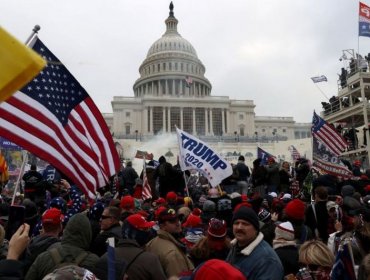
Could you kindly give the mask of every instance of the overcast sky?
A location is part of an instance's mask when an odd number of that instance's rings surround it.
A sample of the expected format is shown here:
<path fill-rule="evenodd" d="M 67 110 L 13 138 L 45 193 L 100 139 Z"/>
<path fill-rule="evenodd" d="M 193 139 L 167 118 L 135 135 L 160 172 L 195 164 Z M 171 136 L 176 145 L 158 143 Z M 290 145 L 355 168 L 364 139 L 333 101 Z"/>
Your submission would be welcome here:
<path fill-rule="evenodd" d="M 329 97 L 337 94 L 337 78 L 343 63 L 339 59 L 344 49 L 358 49 L 364 55 L 370 52 L 370 38 L 362 37 L 358 40 L 358 2 L 351 0 L 231 0 L 173 0 L 175 16 L 179 21 L 178 32 L 194 46 L 200 59 L 206 67 L 206 76 L 213 86 L 212 95 L 219 96 L 228 96 L 232 99 L 244 99 L 253 100 L 256 106 L 255 111 L 257 116 L 292 116 L 298 122 L 311 122 L 313 110 L 321 111 L 321 102 L 326 100 L 319 88 Z M 112 112 L 111 102 L 114 96 L 133 96 L 132 86 L 139 76 L 138 69 L 151 45 L 166 31 L 164 21 L 168 16 L 170 0 L 3 0 L 1 7 L 0 24 L 21 41 L 25 41 L 35 24 L 39 24 L 41 28 L 39 36 L 49 49 L 61 60 L 88 92 L 102 112 Z M 325 74 L 328 78 L 328 83 L 313 84 L 309 77 Z M 362 1 L 370 6 L 370 0 Z"/>

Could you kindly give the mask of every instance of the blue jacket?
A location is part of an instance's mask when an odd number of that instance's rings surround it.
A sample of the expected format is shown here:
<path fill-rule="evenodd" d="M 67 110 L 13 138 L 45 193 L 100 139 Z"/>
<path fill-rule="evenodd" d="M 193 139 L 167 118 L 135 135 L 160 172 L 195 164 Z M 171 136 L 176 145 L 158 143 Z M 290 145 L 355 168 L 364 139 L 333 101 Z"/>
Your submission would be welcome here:
<path fill-rule="evenodd" d="M 284 272 L 283 267 L 279 258 L 275 252 L 272 248 L 267 242 L 263 240 L 263 234 L 260 232 L 254 241 L 246 247 L 239 252 L 238 253 L 237 246 L 237 240 L 235 239 L 231 241 L 232 247 L 226 260 L 228 262 L 236 267 L 246 276 L 248 280 L 282 280 L 284 276 Z"/>

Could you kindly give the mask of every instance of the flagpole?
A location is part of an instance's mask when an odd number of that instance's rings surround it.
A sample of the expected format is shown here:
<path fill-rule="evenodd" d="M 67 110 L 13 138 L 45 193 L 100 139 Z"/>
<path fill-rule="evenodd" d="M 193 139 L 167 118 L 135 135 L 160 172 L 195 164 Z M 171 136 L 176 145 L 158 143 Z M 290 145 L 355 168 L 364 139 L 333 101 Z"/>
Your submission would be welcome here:
<path fill-rule="evenodd" d="M 27 39 L 25 43 L 25 45 L 27 45 L 28 46 L 36 34 L 38 34 L 38 31 L 42 28 L 38 25 L 35 25 L 33 29 L 31 34 L 30 35 Z"/>
<path fill-rule="evenodd" d="M 318 86 L 316 83 L 314 83 L 317 88 L 328 101 L 329 101 L 329 99 L 325 94 Z"/>
<path fill-rule="evenodd" d="M 23 175 L 25 167 L 25 165 L 28 159 L 28 154 L 26 151 L 25 154 L 23 158 L 23 161 L 21 167 L 20 172 L 17 179 L 14 189 L 13 194 L 11 205 L 14 205 L 15 198 L 16 194 L 17 193 L 21 178 Z"/>

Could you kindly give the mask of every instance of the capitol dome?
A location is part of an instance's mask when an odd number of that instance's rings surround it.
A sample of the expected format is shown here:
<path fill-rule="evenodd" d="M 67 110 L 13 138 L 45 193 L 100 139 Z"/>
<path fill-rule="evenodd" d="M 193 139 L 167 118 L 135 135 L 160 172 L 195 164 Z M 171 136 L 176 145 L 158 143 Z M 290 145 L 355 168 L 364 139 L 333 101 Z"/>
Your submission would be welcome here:
<path fill-rule="evenodd" d="M 182 96 L 201 97 L 210 96 L 212 86 L 208 80 L 204 75 L 206 70 L 204 66 L 197 56 L 197 52 L 190 42 L 183 38 L 177 31 L 178 20 L 175 18 L 173 10 L 174 7 L 171 1 L 169 16 L 165 21 L 166 26 L 166 30 L 162 37 L 154 42 L 149 49 L 146 58 L 139 68 L 140 77 L 133 86 L 135 97 L 154 96 Z"/>

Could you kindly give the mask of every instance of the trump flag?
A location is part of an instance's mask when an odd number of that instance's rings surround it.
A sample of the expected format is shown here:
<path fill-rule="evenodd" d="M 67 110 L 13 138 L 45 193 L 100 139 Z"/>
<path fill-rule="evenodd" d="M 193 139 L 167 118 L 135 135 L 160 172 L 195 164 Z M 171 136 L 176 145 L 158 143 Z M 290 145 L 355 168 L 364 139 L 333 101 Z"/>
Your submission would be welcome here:
<path fill-rule="evenodd" d="M 86 91 L 52 52 L 35 36 L 29 45 L 47 61 L 47 66 L 28 84 L 0 105 L 0 135 L 10 141 L 15 143 L 51 164 L 69 178 L 91 198 L 95 197 L 96 189 L 106 185 L 109 178 L 116 173 L 120 165 L 119 157 L 114 145 L 112 137 L 102 115 Z"/>
<path fill-rule="evenodd" d="M 211 186 L 216 187 L 224 179 L 228 177 L 232 174 L 232 168 L 230 163 L 229 163 L 223 158 L 214 151 L 205 143 L 198 139 L 192 135 L 181 130 L 176 127 L 180 152 L 179 161 L 180 166 L 182 171 L 192 169 L 196 169 L 202 173 L 208 180 Z"/>

